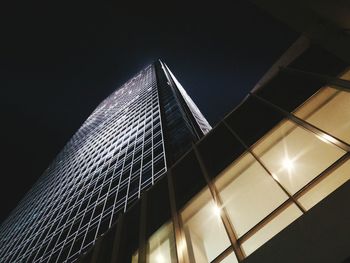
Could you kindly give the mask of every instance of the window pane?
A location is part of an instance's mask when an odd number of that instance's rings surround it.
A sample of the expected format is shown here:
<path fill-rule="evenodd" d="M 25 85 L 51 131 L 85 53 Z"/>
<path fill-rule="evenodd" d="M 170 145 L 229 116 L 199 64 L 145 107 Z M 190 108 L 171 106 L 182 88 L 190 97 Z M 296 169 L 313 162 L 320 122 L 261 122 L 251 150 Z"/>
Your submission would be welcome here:
<path fill-rule="evenodd" d="M 132 259 L 131 262 L 134 263 L 138 263 L 138 251 L 134 252 L 134 254 L 132 255 Z"/>
<path fill-rule="evenodd" d="M 315 186 L 308 191 L 302 196 L 299 199 L 300 202 L 305 209 L 309 209 L 326 197 L 332 192 L 342 185 L 344 183 L 350 179 L 350 161 L 348 161 L 345 163 L 323 179 Z"/>
<path fill-rule="evenodd" d="M 350 80 L 350 69 L 346 69 L 348 70 L 346 72 L 341 75 L 343 76 L 340 76 L 340 78 L 346 80 Z"/>
<path fill-rule="evenodd" d="M 173 263 L 177 262 L 174 241 L 174 237 L 171 223 L 167 223 L 159 229 L 150 237 L 148 241 L 148 245 L 147 262 L 154 263 Z"/>
<path fill-rule="evenodd" d="M 329 87 L 325 87 L 318 92 L 313 96 L 295 112 L 296 116 L 305 120 L 317 127 L 342 140 L 350 143 L 350 92 L 342 91 Z"/>
<path fill-rule="evenodd" d="M 222 260 L 221 259 L 220 263 L 236 263 L 236 262 L 238 263 L 238 261 L 233 251 L 231 254 L 230 254 Z"/>
<path fill-rule="evenodd" d="M 302 215 L 302 212 L 298 209 L 296 205 L 292 204 L 281 213 L 260 229 L 251 237 L 242 244 L 242 247 L 247 256 L 249 255 L 266 242 L 282 230 L 291 223 L 297 218 Z"/>
<path fill-rule="evenodd" d="M 299 127 L 289 121 L 284 121 L 262 139 L 253 150 L 261 159 L 277 180 L 292 194 L 296 192 L 318 175 L 325 169 L 342 156 L 345 152 L 332 144 L 318 138 L 314 134 Z"/>
<path fill-rule="evenodd" d="M 184 229 L 190 262 L 198 262 L 202 263 L 206 262 L 210 262 L 223 252 L 226 248 L 230 246 L 230 242 L 223 225 L 220 215 L 217 211 L 216 206 L 212 198 L 208 189 L 206 189 L 185 208 L 181 214 L 181 217 L 184 224 Z"/>
<path fill-rule="evenodd" d="M 236 234 L 240 237 L 265 217 L 286 200 L 288 197 L 273 179 L 253 157 L 249 154 L 245 154 L 245 155 L 226 169 L 218 179 L 215 184 L 220 193 L 221 198 L 235 230 Z"/>

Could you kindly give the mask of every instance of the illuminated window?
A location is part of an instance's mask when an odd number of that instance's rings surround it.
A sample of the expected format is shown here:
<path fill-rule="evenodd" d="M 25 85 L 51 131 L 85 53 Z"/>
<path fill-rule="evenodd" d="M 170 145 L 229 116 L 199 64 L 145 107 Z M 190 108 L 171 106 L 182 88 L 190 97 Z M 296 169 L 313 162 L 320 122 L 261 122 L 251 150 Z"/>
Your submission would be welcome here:
<path fill-rule="evenodd" d="M 167 223 L 159 229 L 149 238 L 148 243 L 147 262 L 152 263 L 173 263 L 177 262 L 174 241 L 174 237 L 171 223 Z"/>
<path fill-rule="evenodd" d="M 338 90 L 330 87 L 325 87 L 315 94 L 309 100 L 296 110 L 295 115 L 300 118 L 303 119 L 317 127 L 338 138 L 346 142 L 350 142 L 350 92 Z"/>
<path fill-rule="evenodd" d="M 227 248 L 231 245 L 220 217 L 220 212 L 211 197 L 209 190 L 207 188 L 185 208 L 181 214 L 181 216 L 184 226 L 184 230 L 190 262 L 200 262 L 198 263 L 210 262 L 223 252 Z"/>
<path fill-rule="evenodd" d="M 317 137 L 312 133 L 305 130 L 288 121 L 284 121 L 263 138 L 253 150 L 272 173 L 275 178 L 292 194 L 294 194 L 333 163 L 345 153 L 343 150 Z"/>
<path fill-rule="evenodd" d="M 242 244 L 242 247 L 247 256 L 249 255 L 263 244 L 266 242 L 287 226 L 291 223 L 297 218 L 302 215 L 302 212 L 298 209 L 296 205 L 292 204 L 284 210 L 282 212 L 261 228 L 251 237 Z"/>
<path fill-rule="evenodd" d="M 221 259 L 220 263 L 236 263 L 236 262 L 238 263 L 238 261 L 233 251 L 231 254 L 230 254 L 222 260 Z"/>
<path fill-rule="evenodd" d="M 306 210 L 312 207 L 331 193 L 343 184 L 350 179 L 350 161 L 348 161 L 337 169 L 327 176 L 326 176 L 315 186 L 309 190 L 302 196 L 299 199 L 300 202 Z"/>
<path fill-rule="evenodd" d="M 347 70 L 347 71 L 340 76 L 340 78 L 346 80 L 350 80 L 350 69 Z"/>
<path fill-rule="evenodd" d="M 132 255 L 132 259 L 131 262 L 134 263 L 138 263 L 138 251 L 137 251 Z"/>
<path fill-rule="evenodd" d="M 249 154 L 246 154 L 236 162 L 235 162 L 225 170 L 215 183 L 227 212 L 229 216 L 238 237 L 240 237 L 285 201 L 286 201 L 288 197 L 273 179 L 253 157 Z"/>

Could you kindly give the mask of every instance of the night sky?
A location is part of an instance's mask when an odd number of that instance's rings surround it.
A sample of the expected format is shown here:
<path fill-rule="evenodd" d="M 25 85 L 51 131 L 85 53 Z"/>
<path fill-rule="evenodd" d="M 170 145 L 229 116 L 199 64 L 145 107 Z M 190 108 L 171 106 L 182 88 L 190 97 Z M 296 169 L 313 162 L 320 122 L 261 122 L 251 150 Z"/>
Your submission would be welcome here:
<path fill-rule="evenodd" d="M 11 6 L 2 7 L 0 37 L 2 46 L 0 50 L 1 124 L 1 146 L 0 221 L 4 220 L 69 139 L 99 103 L 107 96 L 146 65 L 159 58 L 166 63 L 213 126 L 241 100 L 273 63 L 290 45 L 298 35 L 276 20 L 246 1 L 232 1 L 225 3 L 213 0 L 207 4 L 200 2 L 191 4 L 177 1 L 153 3 L 149 1 L 131 1 L 126 5 L 116 1 L 77 2 L 45 1 L 40 2 L 28 1 L 9 1 Z"/>

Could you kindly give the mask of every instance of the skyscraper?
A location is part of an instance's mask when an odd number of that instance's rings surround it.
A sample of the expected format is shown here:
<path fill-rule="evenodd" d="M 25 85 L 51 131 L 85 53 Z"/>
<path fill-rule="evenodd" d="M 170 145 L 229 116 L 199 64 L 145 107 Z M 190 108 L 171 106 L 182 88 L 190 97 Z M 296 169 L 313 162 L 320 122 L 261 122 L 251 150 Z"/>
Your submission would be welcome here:
<path fill-rule="evenodd" d="M 54 262 L 73 261 L 83 251 L 93 244 L 96 238 L 109 228 L 121 212 L 125 211 L 133 202 L 139 198 L 142 191 L 155 183 L 179 157 L 189 149 L 191 145 L 209 131 L 211 127 L 184 89 L 164 63 L 157 61 L 142 70 L 102 102 L 79 129 L 16 208 L 2 225 L 0 231 L 0 262 Z"/>

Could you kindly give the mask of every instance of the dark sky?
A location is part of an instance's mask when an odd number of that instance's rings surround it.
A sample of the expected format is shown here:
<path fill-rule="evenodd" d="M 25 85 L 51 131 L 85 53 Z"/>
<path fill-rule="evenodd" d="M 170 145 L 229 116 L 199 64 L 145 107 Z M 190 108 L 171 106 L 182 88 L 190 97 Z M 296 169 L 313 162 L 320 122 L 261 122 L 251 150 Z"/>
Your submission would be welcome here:
<path fill-rule="evenodd" d="M 5 218 L 69 139 L 93 110 L 105 97 L 140 69 L 158 58 L 165 61 L 213 126 L 242 99 L 271 65 L 296 38 L 296 34 L 245 0 L 223 2 L 215 1 L 194 3 L 173 1 L 152 2 L 148 1 L 129 1 L 127 5 L 117 1 L 76 2 L 72 0 L 67 3 L 60 1 L 9 1 L 11 6 L 2 7 L 0 37 L 2 46 L 0 50 L 1 124 L 1 147 L 0 222 Z"/>

